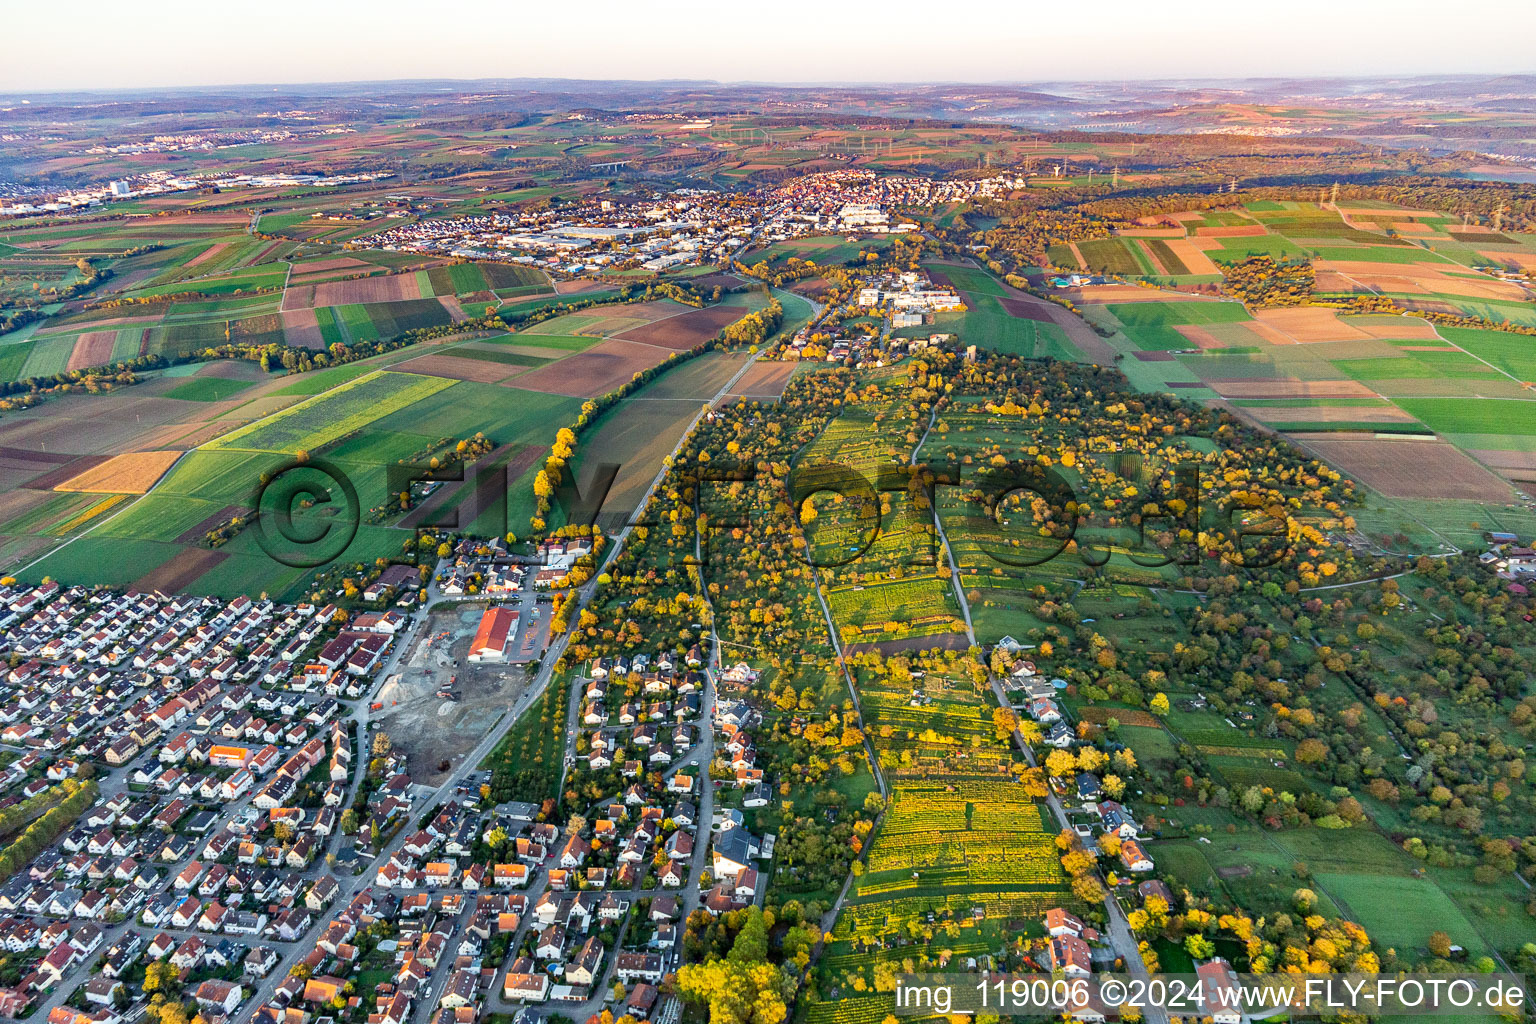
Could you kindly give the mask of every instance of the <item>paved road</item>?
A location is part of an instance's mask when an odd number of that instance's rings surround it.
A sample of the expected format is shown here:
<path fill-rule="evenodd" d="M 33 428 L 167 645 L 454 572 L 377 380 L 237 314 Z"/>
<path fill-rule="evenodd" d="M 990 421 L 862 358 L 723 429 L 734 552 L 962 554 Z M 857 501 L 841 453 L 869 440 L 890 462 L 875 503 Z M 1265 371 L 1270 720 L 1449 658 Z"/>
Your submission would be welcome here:
<path fill-rule="evenodd" d="M 1108 936 L 1112 949 L 1125 961 L 1125 971 L 1143 982 L 1150 977 L 1139 953 L 1138 942 L 1113 892 L 1108 892 L 1104 900 Z M 1048 789 L 1047 801 L 1060 829 L 1071 831 L 1072 827 L 1056 794 Z M 1031 767 L 1037 766 L 1035 754 L 1018 729 L 1014 729 L 1013 740 Z M 1149 1007 L 1144 1010 L 1144 1017 L 1153 1024 L 1168 1024 L 1168 1014 L 1160 1008 Z M 1012 707 L 999 680 L 993 679 L 990 685 L 1001 707 Z"/>
<path fill-rule="evenodd" d="M 557 636 L 546 652 L 537 675 L 504 716 L 461 761 L 458 769 L 428 796 L 415 802 L 415 807 L 430 808 L 448 800 L 457 786 L 489 755 L 522 714 L 540 698 L 553 677 L 556 664 L 569 642 L 569 632 Z M 266 1001 L 292 965 L 299 960 L 327 921 L 321 920 L 257 989 L 253 997 L 233 1018 L 234 1024 L 245 1024 Z M 355 878 L 343 880 L 337 903 L 344 904 L 368 884 L 377 869 L 402 846 L 412 829 L 402 826 L 371 865 Z M 600 571 L 616 558 L 630 535 L 631 527 L 627 524 L 613 536 L 597 573 L 573 595 L 578 611 L 587 606 L 595 592 Z M 639 519 L 656 488 L 660 485 L 669 467 L 664 464 L 637 503 L 632 519 Z M 761 355 L 756 353 L 718 391 L 709 405 L 725 397 Z M 705 796 L 701 798 L 699 831 L 704 834 L 709 827 L 704 802 L 712 800 L 706 774 Z M 675 456 L 705 411 L 702 407 L 681 435 L 668 460 Z M 700 843 L 695 852 L 695 879 L 699 870 L 707 843 Z M 713 694 L 712 678 L 706 687 L 706 716 Z M 691 887 L 693 904 L 697 906 L 697 885 Z M 570 743 L 574 745 L 574 719 L 571 723 Z M 425 1005 L 435 1008 L 435 997 Z M 357 766 L 360 773 L 365 761 Z M 437 602 L 429 598 L 428 606 Z M 574 697 L 578 688 L 571 687 Z"/>
<path fill-rule="evenodd" d="M 967 598 L 961 583 L 959 568 L 947 539 L 936 499 L 929 504 L 938 539 L 951 573 L 950 581 L 952 590 L 962 612 L 968 638 L 973 647 L 977 644 L 974 628 Z M 916 466 L 920 452 L 938 416 L 938 411 L 935 407 L 931 412 L 929 424 L 922 437 L 914 448 L 909 463 Z"/>

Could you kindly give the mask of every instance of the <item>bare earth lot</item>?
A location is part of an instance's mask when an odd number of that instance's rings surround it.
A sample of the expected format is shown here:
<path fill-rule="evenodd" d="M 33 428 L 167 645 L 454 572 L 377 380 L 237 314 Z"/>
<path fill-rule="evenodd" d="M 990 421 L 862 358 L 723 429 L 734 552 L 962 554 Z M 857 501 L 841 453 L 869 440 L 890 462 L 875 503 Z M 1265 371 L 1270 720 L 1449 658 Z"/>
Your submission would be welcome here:
<path fill-rule="evenodd" d="M 441 784 L 450 773 L 438 767 L 446 759 L 455 770 L 459 759 L 507 712 L 529 680 L 524 666 L 512 664 L 471 664 L 464 660 L 485 606 L 470 603 L 439 606 L 430 613 L 427 628 L 421 630 L 400 663 L 397 673 L 388 678 L 374 699 L 384 704 L 370 719 L 389 734 L 396 748 L 406 751 L 412 781 L 433 786 Z M 448 701 L 434 695 L 455 676 L 459 701 Z M 527 614 L 519 622 L 520 635 L 507 646 L 510 656 L 518 657 Z"/>
<path fill-rule="evenodd" d="M 669 353 L 664 349 L 651 345 L 611 339 L 565 359 L 533 370 L 517 378 L 516 386 L 523 389 L 579 397 L 594 397 L 613 390 L 630 380 L 635 373 L 664 361 Z"/>
<path fill-rule="evenodd" d="M 794 362 L 769 362 L 760 360 L 752 366 L 738 383 L 736 391 L 728 397 L 767 398 L 777 399 L 781 397 L 798 364 Z"/>

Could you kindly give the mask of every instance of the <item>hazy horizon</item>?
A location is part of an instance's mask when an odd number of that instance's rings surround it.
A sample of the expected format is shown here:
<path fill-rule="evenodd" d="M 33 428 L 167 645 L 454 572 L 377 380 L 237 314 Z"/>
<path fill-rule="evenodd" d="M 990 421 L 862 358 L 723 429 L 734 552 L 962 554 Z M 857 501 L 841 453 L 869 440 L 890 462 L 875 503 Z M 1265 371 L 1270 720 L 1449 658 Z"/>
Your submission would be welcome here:
<path fill-rule="evenodd" d="M 1348 6 L 1305 0 L 1283 12 L 1237 9 L 1209 0 L 1191 0 L 1172 10 L 1124 0 L 1107 0 L 1086 18 L 1067 8 L 1020 9 L 976 1 L 942 6 L 904 2 L 855 11 L 793 1 L 762 15 L 698 5 L 654 13 L 605 0 L 584 6 L 577 15 L 552 7 L 514 12 L 482 0 L 441 0 L 424 19 L 421 7 L 396 0 L 309 5 L 279 0 L 262 9 L 219 11 L 184 3 L 165 5 L 151 19 L 127 5 L 85 0 L 70 7 L 67 37 L 62 37 L 56 12 L 33 4 L 7 12 L 12 39 L 44 42 L 60 35 L 60 48 L 33 45 L 0 68 L 0 90 L 10 93 L 188 88 L 273 87 L 386 81 L 548 78 L 593 81 L 695 80 L 738 85 L 1023 84 L 1050 81 L 1125 81 L 1531 73 L 1536 69 L 1523 53 L 1474 55 L 1471 45 L 1441 45 L 1447 28 L 1443 4 L 1370 0 Z M 1497 24 L 1509 39 L 1536 29 L 1536 5 L 1514 0 L 1491 0 L 1477 8 L 1477 25 Z"/>

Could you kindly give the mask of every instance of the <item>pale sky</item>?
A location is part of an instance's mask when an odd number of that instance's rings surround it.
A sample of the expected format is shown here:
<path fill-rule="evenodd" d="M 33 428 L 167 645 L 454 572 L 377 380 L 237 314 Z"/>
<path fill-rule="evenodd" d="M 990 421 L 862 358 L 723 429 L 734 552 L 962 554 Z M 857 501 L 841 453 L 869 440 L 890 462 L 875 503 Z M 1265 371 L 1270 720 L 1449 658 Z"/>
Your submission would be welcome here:
<path fill-rule="evenodd" d="M 1536 70 L 1527 44 L 1536 29 L 1536 4 L 1528 0 L 1492 0 L 1456 5 L 1437 0 L 1300 0 L 1279 6 L 1239 0 L 1101 0 L 1097 2 L 954 0 L 843 3 L 797 0 L 753 4 L 584 0 L 566 3 L 490 2 L 486 0 L 270 0 L 224 3 L 4 0 L 0 15 L 10 45 L 0 67 L 0 92 L 437 78 L 545 77 L 804 82 L 1012 81 L 1314 75 L 1401 75 L 1453 72 L 1507 73 Z"/>

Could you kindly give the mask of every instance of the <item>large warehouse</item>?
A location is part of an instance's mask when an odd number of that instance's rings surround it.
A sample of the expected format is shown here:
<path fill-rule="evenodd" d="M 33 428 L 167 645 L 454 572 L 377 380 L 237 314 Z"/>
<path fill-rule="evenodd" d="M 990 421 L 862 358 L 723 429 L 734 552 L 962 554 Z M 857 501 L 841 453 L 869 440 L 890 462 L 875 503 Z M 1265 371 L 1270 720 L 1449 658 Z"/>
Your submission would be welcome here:
<path fill-rule="evenodd" d="M 507 660 L 507 648 L 515 635 L 519 613 L 504 607 L 493 607 L 487 609 L 483 615 L 467 658 L 471 663 L 494 662 L 503 662 Z"/>

